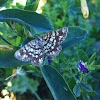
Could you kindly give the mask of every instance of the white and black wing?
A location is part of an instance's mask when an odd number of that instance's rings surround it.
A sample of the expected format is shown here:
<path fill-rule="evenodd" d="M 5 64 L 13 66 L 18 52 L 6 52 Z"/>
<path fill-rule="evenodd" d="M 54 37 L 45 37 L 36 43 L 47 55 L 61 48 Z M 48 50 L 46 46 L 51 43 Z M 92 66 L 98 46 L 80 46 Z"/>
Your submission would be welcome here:
<path fill-rule="evenodd" d="M 44 53 L 49 56 L 55 56 L 59 55 L 59 53 L 62 49 L 60 45 L 65 39 L 67 36 L 68 28 L 61 28 L 63 29 L 59 29 L 55 31 L 51 32 L 48 33 L 42 36 L 43 41 L 44 39 L 44 44 L 43 49 L 44 47 Z"/>
<path fill-rule="evenodd" d="M 58 30 L 51 32 L 50 32 L 46 34 L 41 37 L 37 36 L 37 37 L 36 39 L 31 41 L 24 46 L 22 48 L 15 52 L 15 57 L 20 60 L 23 61 L 29 61 L 31 60 L 32 65 L 37 66 L 38 66 L 42 65 L 43 61 L 44 54 L 48 55 L 49 56 L 55 56 L 59 55 L 59 53 L 62 49 L 60 45 L 65 39 L 67 36 L 68 29 L 66 28 L 61 28 L 63 29 L 58 29 Z"/>
<path fill-rule="evenodd" d="M 20 60 L 23 61 L 30 61 L 31 60 L 32 65 L 36 66 L 40 66 L 43 62 L 44 53 L 43 53 L 42 49 L 39 45 L 36 39 L 34 40 L 33 40 L 28 43 L 20 49 L 19 50 L 15 52 L 15 57 Z"/>

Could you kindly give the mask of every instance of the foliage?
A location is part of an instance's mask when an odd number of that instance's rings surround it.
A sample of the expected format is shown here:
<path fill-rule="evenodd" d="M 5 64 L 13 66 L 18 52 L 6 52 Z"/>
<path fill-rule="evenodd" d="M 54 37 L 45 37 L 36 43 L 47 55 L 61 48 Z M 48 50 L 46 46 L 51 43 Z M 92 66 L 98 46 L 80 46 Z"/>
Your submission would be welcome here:
<path fill-rule="evenodd" d="M 1 84 L 0 91 L 5 87 L 6 87 L 7 81 L 3 80 L 7 77 L 10 76 L 13 71 L 13 69 L 19 67 L 23 67 L 26 74 L 22 76 L 17 75 L 12 81 L 12 87 L 7 86 L 7 90 L 12 91 L 16 94 L 18 92 L 20 96 L 25 93 L 29 93 L 33 96 L 39 100 L 43 99 L 50 100 L 54 99 L 57 100 L 76 100 L 74 99 L 81 100 L 100 100 L 100 84 L 99 86 L 100 80 L 100 43 L 100 34 L 99 36 L 100 28 L 100 0 L 87 0 L 87 4 L 89 9 L 89 18 L 84 19 L 81 11 L 81 4 L 79 0 L 48 0 L 46 4 L 42 8 L 42 14 L 38 14 L 36 11 L 39 5 L 39 1 L 31 0 L 27 0 L 25 6 L 19 3 L 16 3 L 16 6 L 12 5 L 12 0 L 0 0 L 0 8 L 5 7 L 8 9 L 0 11 L 0 72 L 1 72 L 0 76 L 0 80 Z M 41 32 L 46 32 L 50 31 L 55 30 L 64 27 L 68 27 L 68 32 L 66 40 L 61 44 L 62 50 L 59 55 L 60 56 L 54 57 L 49 58 L 50 62 L 48 62 L 48 57 L 45 57 L 44 64 L 40 67 L 32 66 L 30 62 L 24 62 L 17 60 L 14 56 L 15 51 L 17 50 L 31 40 L 35 39 L 35 35 L 40 35 L 45 34 Z M 77 65 L 80 60 L 82 64 L 82 66 L 88 70 L 87 74 L 86 72 L 81 70 L 80 66 Z M 50 92 L 48 89 L 49 86 Z"/>
<path fill-rule="evenodd" d="M 15 80 L 14 78 L 12 82 L 13 86 L 12 87 L 8 87 L 8 91 L 12 91 L 13 89 L 14 94 L 16 92 L 20 92 L 22 94 L 26 92 L 28 90 L 32 91 L 30 92 L 34 94 L 35 94 L 35 93 L 37 90 L 37 88 L 39 84 L 37 80 L 34 80 L 29 78 L 25 75 L 20 77 L 17 76 Z M 23 82 L 23 80 L 24 80 L 24 81 Z"/>
<path fill-rule="evenodd" d="M 57 72 L 56 71 L 56 70 L 49 66 L 45 65 L 43 66 L 41 66 L 41 70 L 43 74 L 44 79 L 46 80 L 47 84 L 50 89 L 53 96 L 55 100 L 62 100 L 60 99 L 67 100 L 74 100 L 75 99 L 73 94 L 70 93 L 70 90 L 67 84 L 64 80 L 62 76 Z"/>

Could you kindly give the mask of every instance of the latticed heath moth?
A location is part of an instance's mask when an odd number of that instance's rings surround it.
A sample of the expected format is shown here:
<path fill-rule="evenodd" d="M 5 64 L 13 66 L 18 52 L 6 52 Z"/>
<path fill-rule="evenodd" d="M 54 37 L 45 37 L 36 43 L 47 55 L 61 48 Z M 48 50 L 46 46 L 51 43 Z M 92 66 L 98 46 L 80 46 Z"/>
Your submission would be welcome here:
<path fill-rule="evenodd" d="M 44 55 L 51 56 L 55 56 L 59 55 L 59 53 L 62 49 L 62 47 L 60 45 L 65 39 L 67 36 L 68 28 L 63 28 L 59 29 L 55 31 L 50 32 L 41 36 L 42 37 L 37 36 L 36 39 L 29 42 L 24 46 L 15 52 L 15 56 L 18 60 L 25 61 L 29 61 L 31 60 L 32 65 L 37 66 L 41 66 L 43 62 L 44 56 Z"/>

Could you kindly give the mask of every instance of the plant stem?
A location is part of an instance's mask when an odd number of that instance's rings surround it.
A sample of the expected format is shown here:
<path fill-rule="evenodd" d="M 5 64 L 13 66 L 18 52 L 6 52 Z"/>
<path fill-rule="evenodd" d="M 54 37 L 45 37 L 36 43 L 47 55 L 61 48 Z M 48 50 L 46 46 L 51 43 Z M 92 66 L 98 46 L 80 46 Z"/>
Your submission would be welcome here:
<path fill-rule="evenodd" d="M 11 45 L 11 43 L 1 35 L 0 34 L 0 38 L 10 45 Z"/>
<path fill-rule="evenodd" d="M 41 99 L 39 96 L 35 91 L 34 93 L 38 100 L 42 100 Z"/>

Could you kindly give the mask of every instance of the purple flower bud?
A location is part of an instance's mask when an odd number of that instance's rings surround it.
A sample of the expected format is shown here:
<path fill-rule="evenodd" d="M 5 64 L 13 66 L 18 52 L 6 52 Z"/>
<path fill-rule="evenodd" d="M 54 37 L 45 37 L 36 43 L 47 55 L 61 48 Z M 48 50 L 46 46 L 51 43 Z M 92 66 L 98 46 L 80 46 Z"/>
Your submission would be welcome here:
<path fill-rule="evenodd" d="M 50 62 L 51 64 L 52 60 L 48 55 L 48 59 L 47 57 L 48 61 L 49 64 Z"/>
<path fill-rule="evenodd" d="M 84 63 L 83 65 L 81 61 L 80 62 L 79 60 L 78 65 L 80 69 L 83 73 L 88 73 L 89 72 L 87 68 L 84 67 Z"/>

